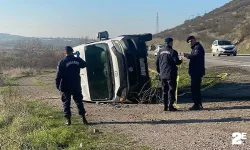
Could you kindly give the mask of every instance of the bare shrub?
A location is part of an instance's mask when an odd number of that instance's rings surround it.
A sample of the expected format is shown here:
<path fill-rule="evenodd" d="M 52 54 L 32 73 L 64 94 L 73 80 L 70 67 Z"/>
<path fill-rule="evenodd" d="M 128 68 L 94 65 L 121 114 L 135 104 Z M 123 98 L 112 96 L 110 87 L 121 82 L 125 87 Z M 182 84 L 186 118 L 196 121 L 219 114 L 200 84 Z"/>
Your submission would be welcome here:
<path fill-rule="evenodd" d="M 43 45 L 39 39 L 25 39 L 17 42 L 13 51 L 10 51 L 0 52 L 0 64 L 1 62 L 0 70 L 12 70 L 13 68 L 17 68 L 17 70 L 24 69 L 29 70 L 30 68 L 38 70 L 47 69 L 55 69 L 57 65 L 59 60 L 64 56 L 61 52 L 54 50 L 53 46 L 47 45 Z M 29 74 L 32 72 L 27 72 L 25 73 Z"/>
<path fill-rule="evenodd" d="M 14 78 L 16 77 L 27 76 L 31 76 L 36 74 L 36 70 L 31 68 L 11 68 L 13 69 L 3 70 L 2 72 L 3 76 L 6 76 Z"/>
<path fill-rule="evenodd" d="M 223 38 L 223 39 L 234 40 L 235 38 L 239 39 L 237 45 L 245 41 L 250 34 L 250 24 L 248 24 L 249 20 L 250 4 L 250 0 L 233 0 L 223 6 L 212 11 L 201 17 L 196 17 L 190 20 L 187 20 L 182 24 L 173 28 L 159 33 L 153 36 L 156 38 L 165 38 L 169 36 L 173 37 L 175 40 L 184 41 L 187 37 L 189 35 L 193 33 L 198 33 L 197 37 L 200 37 L 200 40 L 207 48 L 211 46 L 213 40 Z M 240 32 L 239 36 L 235 37 L 235 33 L 239 33 Z M 244 49 L 248 49 L 245 46 Z"/>

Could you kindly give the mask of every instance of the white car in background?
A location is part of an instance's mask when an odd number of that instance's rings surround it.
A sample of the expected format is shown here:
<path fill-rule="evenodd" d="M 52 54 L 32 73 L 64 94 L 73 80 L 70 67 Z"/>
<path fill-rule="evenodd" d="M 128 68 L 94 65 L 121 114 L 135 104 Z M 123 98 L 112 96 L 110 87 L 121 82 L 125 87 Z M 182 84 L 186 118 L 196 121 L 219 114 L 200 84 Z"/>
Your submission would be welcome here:
<path fill-rule="evenodd" d="M 229 56 L 231 55 L 236 56 L 237 54 L 237 49 L 235 45 L 234 44 L 233 45 L 231 41 L 227 40 L 215 40 L 212 45 L 211 50 L 212 48 L 212 56 L 216 56 L 215 55 L 219 57 L 221 55 L 225 55 Z"/>
<path fill-rule="evenodd" d="M 159 51 L 159 50 L 164 46 L 160 44 L 160 46 L 159 44 L 154 52 L 154 55 L 157 56 L 157 54 Z"/>

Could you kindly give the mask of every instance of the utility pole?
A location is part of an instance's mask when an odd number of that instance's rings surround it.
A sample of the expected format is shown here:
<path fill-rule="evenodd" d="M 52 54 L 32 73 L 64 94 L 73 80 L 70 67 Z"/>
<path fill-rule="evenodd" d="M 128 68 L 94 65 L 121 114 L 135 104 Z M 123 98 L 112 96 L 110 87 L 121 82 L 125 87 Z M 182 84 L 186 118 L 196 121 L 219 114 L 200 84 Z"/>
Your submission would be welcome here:
<path fill-rule="evenodd" d="M 156 34 L 159 33 L 159 17 L 157 12 L 156 21 Z"/>

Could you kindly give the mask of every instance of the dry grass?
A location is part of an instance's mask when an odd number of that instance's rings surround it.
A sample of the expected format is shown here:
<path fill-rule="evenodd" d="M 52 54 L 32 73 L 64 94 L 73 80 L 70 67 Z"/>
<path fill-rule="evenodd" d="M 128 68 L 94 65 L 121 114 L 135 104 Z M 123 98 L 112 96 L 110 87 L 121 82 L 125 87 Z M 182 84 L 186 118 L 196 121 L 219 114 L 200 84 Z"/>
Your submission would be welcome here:
<path fill-rule="evenodd" d="M 43 45 L 40 40 L 29 40 L 27 41 L 22 41 L 17 43 L 16 46 L 13 50 L 9 51 L 1 51 L 0 54 L 0 62 L 1 66 L 0 67 L 0 71 L 3 70 L 13 70 L 13 68 L 21 68 L 22 71 L 23 67 L 25 70 L 31 70 L 30 68 L 37 70 L 46 69 L 55 69 L 57 66 L 58 62 L 62 57 L 63 59 L 63 53 L 55 50 L 54 51 L 53 47 L 47 45 Z M 32 73 L 28 71 L 27 74 Z M 21 69 L 16 69 L 19 70 Z"/>
<path fill-rule="evenodd" d="M 37 50 L 38 51 L 26 50 L 20 50 L 16 51 L 10 51 L 0 52 L 0 61 L 1 65 L 0 70 L 8 70 L 14 68 L 32 68 L 38 70 L 44 69 L 45 68 L 50 69 L 54 68 L 55 69 L 57 65 L 59 60 L 64 57 L 63 56 L 62 53 L 50 50 L 45 51 L 41 51 Z"/>
<path fill-rule="evenodd" d="M 184 59 L 183 64 L 182 62 L 181 66 L 178 66 L 178 73 L 179 77 L 178 88 L 182 90 L 183 91 L 188 91 L 188 93 L 191 89 L 190 88 L 191 81 L 190 77 L 188 73 L 188 61 Z M 222 81 L 218 78 L 215 78 L 221 73 L 217 71 L 219 70 L 214 70 L 211 68 L 207 68 L 206 70 L 206 74 L 203 79 L 202 82 L 202 88 L 214 85 L 215 84 L 220 82 Z M 156 87 L 160 88 L 161 87 L 161 83 L 159 79 L 158 78 L 158 73 L 156 73 L 155 58 L 155 56 L 153 55 L 149 55 L 148 58 L 148 64 L 150 71 L 149 73 L 151 80 L 152 87 Z M 214 78 L 208 78 L 210 77 L 216 77 Z"/>
<path fill-rule="evenodd" d="M 93 132 L 94 127 L 90 127 L 84 126 L 80 120 L 74 116 L 72 118 L 74 125 L 67 127 L 63 126 L 64 119 L 63 115 L 59 109 L 46 105 L 42 102 L 26 99 L 21 94 L 17 87 L 12 86 L 6 82 L 4 87 L 0 87 L 0 149 L 66 149 L 103 149 L 103 148 L 112 150 L 121 148 L 121 145 L 124 146 L 136 147 L 138 149 L 149 149 L 146 147 L 135 146 L 134 143 L 129 143 L 130 139 L 123 135 L 104 132 Z M 82 144 L 82 148 L 78 147 Z M 1 78 L 5 78 L 2 75 Z"/>
<path fill-rule="evenodd" d="M 221 39 L 225 39 L 230 40 L 237 45 L 240 49 L 239 53 L 249 53 L 250 51 L 249 45 L 244 41 L 249 41 L 250 37 L 249 38 L 250 32 L 250 0 L 233 0 L 225 5 L 210 12 L 202 16 L 198 16 L 194 19 L 186 20 L 183 24 L 171 29 L 167 30 L 155 35 L 153 40 L 155 44 L 157 44 L 165 38 L 169 36 L 184 43 L 186 39 L 189 35 L 193 35 L 197 37 L 203 44 L 204 47 L 209 53 L 211 45 L 214 40 Z M 179 45 L 177 43 L 177 48 Z"/>
<path fill-rule="evenodd" d="M 21 77 L 26 76 L 32 76 L 36 74 L 37 72 L 37 70 L 30 68 L 11 68 L 13 69 L 3 70 L 2 69 L 2 74 L 3 76 L 7 76 L 11 78 Z"/>
<path fill-rule="evenodd" d="M 191 50 L 190 46 L 186 41 L 182 41 L 177 39 L 174 39 L 174 43 L 173 48 L 179 52 L 190 52 Z M 160 39 L 162 38 L 155 38 L 151 41 L 147 42 L 147 44 L 149 47 L 153 45 L 154 45 L 156 49 L 157 45 L 162 44 L 164 44 L 164 38 Z M 203 42 L 204 40 L 199 41 L 201 42 L 201 43 L 204 47 L 206 52 L 211 52 L 211 48 L 210 50 L 211 45 L 209 45 L 205 42 Z M 174 36 L 173 38 L 175 38 Z M 154 48 L 153 50 L 155 50 Z"/>

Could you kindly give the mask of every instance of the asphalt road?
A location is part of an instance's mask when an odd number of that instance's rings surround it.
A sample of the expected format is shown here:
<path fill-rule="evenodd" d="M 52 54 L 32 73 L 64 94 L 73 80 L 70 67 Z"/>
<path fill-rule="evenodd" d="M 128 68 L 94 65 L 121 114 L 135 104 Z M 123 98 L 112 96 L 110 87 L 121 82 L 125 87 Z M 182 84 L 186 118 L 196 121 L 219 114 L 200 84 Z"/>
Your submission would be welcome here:
<path fill-rule="evenodd" d="M 223 66 L 238 66 L 248 70 L 250 70 L 250 55 L 248 54 L 240 54 L 237 56 L 228 56 L 224 55 L 219 57 L 214 56 L 213 57 L 211 53 L 206 53 L 205 58 L 206 56 L 205 61 L 206 67 L 210 67 Z M 147 52 L 150 54 L 154 54 L 154 52 L 152 51 Z"/>
<path fill-rule="evenodd" d="M 230 56 L 222 56 L 218 57 L 212 56 L 212 55 L 208 53 L 207 55 L 206 53 L 206 67 L 223 66 L 231 66 L 238 67 L 236 66 L 244 68 L 248 70 L 250 70 L 250 55 L 246 55 Z"/>
<path fill-rule="evenodd" d="M 221 56 L 218 58 L 225 60 L 239 61 L 242 62 L 250 62 L 250 58 L 249 60 L 250 56 L 249 54 L 241 54 L 243 55 L 233 56 Z M 212 54 L 206 54 L 207 56 Z"/>

